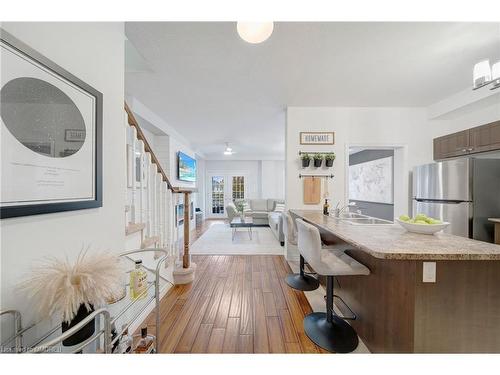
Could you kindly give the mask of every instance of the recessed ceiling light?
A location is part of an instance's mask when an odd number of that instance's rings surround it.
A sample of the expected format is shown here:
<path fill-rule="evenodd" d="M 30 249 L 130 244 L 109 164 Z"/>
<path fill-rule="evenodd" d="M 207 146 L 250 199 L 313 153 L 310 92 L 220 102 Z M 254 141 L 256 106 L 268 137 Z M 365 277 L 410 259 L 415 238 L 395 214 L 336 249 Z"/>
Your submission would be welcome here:
<path fill-rule="evenodd" d="M 233 153 L 232 149 L 233 148 L 229 147 L 229 143 L 225 142 L 227 143 L 225 143 L 226 147 L 224 151 L 224 155 L 232 155 Z"/>
<path fill-rule="evenodd" d="M 247 42 L 252 44 L 256 44 L 261 43 L 268 39 L 271 35 L 273 31 L 274 26 L 273 22 L 237 22 L 237 31 L 240 37 Z"/>

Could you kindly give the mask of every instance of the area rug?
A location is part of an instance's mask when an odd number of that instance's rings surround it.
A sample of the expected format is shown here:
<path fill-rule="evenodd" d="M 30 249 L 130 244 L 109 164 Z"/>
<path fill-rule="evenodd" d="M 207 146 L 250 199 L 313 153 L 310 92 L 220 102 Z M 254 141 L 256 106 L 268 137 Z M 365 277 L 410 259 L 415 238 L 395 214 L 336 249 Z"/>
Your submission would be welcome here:
<path fill-rule="evenodd" d="M 273 234 L 269 227 L 252 227 L 253 236 L 250 241 L 247 228 L 238 228 L 235 237 L 234 241 L 232 241 L 232 229 L 228 224 L 216 223 L 211 226 L 203 235 L 190 246 L 190 254 L 215 255 L 251 255 L 255 254 L 272 255 L 284 255 L 284 249 Z"/>

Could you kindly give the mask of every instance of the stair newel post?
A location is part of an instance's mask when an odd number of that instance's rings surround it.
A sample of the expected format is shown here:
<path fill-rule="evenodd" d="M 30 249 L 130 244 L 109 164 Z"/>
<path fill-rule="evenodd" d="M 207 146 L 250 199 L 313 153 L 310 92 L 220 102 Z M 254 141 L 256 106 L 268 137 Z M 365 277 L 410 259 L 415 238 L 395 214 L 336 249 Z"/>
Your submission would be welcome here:
<path fill-rule="evenodd" d="M 190 268 L 189 245 L 190 221 L 190 191 L 184 191 L 184 228 L 184 241 L 183 264 L 183 268 Z"/>

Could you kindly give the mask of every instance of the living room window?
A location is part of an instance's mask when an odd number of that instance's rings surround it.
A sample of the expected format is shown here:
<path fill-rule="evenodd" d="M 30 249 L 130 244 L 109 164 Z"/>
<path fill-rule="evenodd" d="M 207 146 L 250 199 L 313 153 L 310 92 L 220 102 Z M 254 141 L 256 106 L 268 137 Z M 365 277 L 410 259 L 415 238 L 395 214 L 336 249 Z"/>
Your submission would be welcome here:
<path fill-rule="evenodd" d="M 245 198 L 245 185 L 244 176 L 232 176 L 232 195 L 233 201 L 243 199 Z"/>
<path fill-rule="evenodd" d="M 212 214 L 224 214 L 224 176 L 212 176 L 212 189 L 211 193 L 212 199 Z"/>

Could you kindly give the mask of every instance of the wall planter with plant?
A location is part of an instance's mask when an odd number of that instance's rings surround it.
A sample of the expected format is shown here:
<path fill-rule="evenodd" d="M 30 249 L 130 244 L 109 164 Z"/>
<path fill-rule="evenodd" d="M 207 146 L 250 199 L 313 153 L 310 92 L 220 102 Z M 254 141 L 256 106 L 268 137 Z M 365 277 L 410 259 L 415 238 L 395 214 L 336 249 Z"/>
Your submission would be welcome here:
<path fill-rule="evenodd" d="M 321 154 L 316 154 L 313 156 L 314 162 L 314 167 L 319 168 L 317 167 L 321 167 L 323 160 L 323 155 Z"/>
<path fill-rule="evenodd" d="M 325 159 L 326 168 L 327 167 L 332 167 L 333 165 L 333 161 L 334 161 L 336 157 L 335 153 L 331 152 L 332 153 L 326 153 L 324 157 Z"/>
<path fill-rule="evenodd" d="M 121 267 L 117 256 L 107 253 L 88 254 L 87 251 L 82 251 L 73 264 L 67 259 L 62 260 L 55 258 L 49 259 L 33 268 L 33 276 L 21 284 L 21 289 L 26 291 L 32 302 L 37 316 L 40 320 L 56 318 L 61 320 L 62 333 L 69 330 L 87 317 L 94 311 L 94 307 L 104 306 L 107 301 L 117 299 L 123 292 L 123 278 L 124 272 Z M 92 336 L 95 331 L 95 321 L 92 320 L 73 335 L 63 341 L 63 345 L 72 346 L 81 343 Z"/>
<path fill-rule="evenodd" d="M 309 154 L 305 153 L 304 153 L 302 154 L 301 155 L 302 167 L 305 168 L 309 166 L 310 165 L 311 157 Z"/>

